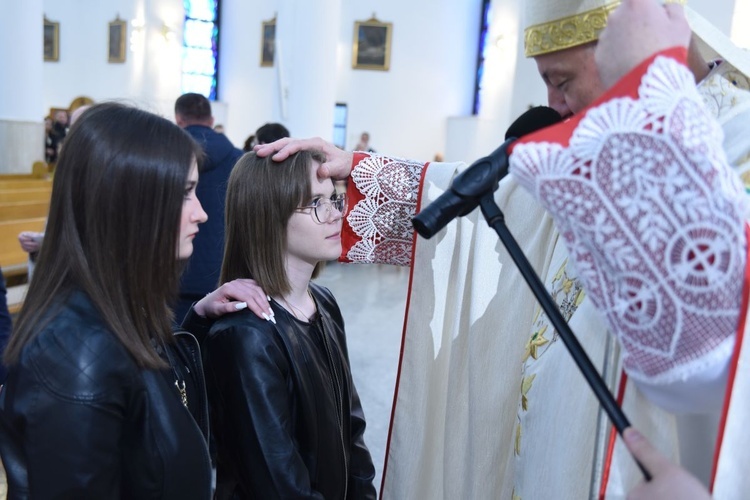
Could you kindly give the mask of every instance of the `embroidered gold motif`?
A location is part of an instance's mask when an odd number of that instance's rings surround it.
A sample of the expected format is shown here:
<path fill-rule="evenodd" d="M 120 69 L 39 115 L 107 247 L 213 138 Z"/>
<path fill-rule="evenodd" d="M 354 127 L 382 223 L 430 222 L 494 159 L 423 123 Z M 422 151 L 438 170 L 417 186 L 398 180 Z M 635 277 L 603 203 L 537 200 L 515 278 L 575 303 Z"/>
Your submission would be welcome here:
<path fill-rule="evenodd" d="M 565 320 L 568 322 L 585 298 L 585 291 L 577 278 L 568 276 L 567 263 L 567 258 L 552 279 L 550 294 L 558 306 Z M 549 327 L 549 320 L 539 307 L 536 314 L 533 325 L 533 333 L 527 344 L 523 361 L 526 362 L 530 357 L 536 360 L 541 354 L 537 349 L 551 341 L 543 336 Z M 558 333 L 554 331 L 552 341 L 555 342 Z"/>
<path fill-rule="evenodd" d="M 520 422 L 517 426 L 516 430 L 515 441 L 514 452 L 516 456 L 520 456 L 521 450 L 521 425 Z"/>
<path fill-rule="evenodd" d="M 724 74 L 724 78 L 733 86 L 742 89 L 746 90 L 750 90 L 750 78 L 749 78 L 735 68 L 730 66 Z"/>
<path fill-rule="evenodd" d="M 575 15 L 526 28 L 524 35 L 525 53 L 526 57 L 532 57 L 573 47 L 597 40 L 600 33 L 606 26 L 609 14 L 620 4 L 619 0 L 609 4 Z"/>
<path fill-rule="evenodd" d="M 544 333 L 545 333 L 547 329 L 547 325 L 544 325 L 540 330 L 534 333 L 527 343 L 525 347 L 525 354 L 523 360 L 524 362 L 528 360 L 530 355 L 533 359 L 538 359 L 537 348 L 546 344 L 550 341 L 544 337 Z"/>
<path fill-rule="evenodd" d="M 533 386 L 536 374 L 525 376 L 526 370 L 531 363 L 528 358 L 536 360 L 548 350 L 557 338 L 557 333 L 553 331 L 553 336 L 551 340 L 544 336 L 550 327 L 547 316 L 539 308 L 535 314 L 532 329 L 533 333 L 526 344 L 523 362 L 523 373 L 521 387 L 521 398 L 518 416 L 519 422 L 516 428 L 514 450 L 515 456 L 520 456 L 521 450 L 522 424 L 521 425 L 522 414 L 529 411 L 529 400 L 528 396 Z M 565 320 L 569 321 L 585 297 L 585 291 L 576 277 L 568 277 L 567 258 L 552 278 L 550 294 L 559 307 Z"/>
<path fill-rule="evenodd" d="M 750 170 L 749 170 L 742 173 L 741 176 L 742 181 L 745 187 L 745 191 L 750 194 Z"/>
<path fill-rule="evenodd" d="M 524 377 L 522 381 L 522 387 L 521 391 L 522 395 L 522 407 L 524 411 L 527 411 L 528 404 L 528 400 L 526 396 L 533 384 L 534 378 L 536 377 L 536 373 L 527 377 Z"/>
<path fill-rule="evenodd" d="M 738 71 L 727 62 L 723 62 L 715 67 L 707 77 L 699 84 L 698 88 L 702 98 L 713 116 L 718 119 L 726 115 L 729 110 L 747 102 L 750 97 L 745 90 L 750 89 L 750 79 Z"/>
<path fill-rule="evenodd" d="M 585 291 L 581 288 L 576 296 L 574 302 L 576 310 L 577 308 L 583 301 L 585 297 Z"/>
<path fill-rule="evenodd" d="M 525 57 L 532 57 L 569 48 L 598 40 L 599 35 L 606 25 L 609 14 L 620 5 L 620 1 L 616 0 L 610 3 L 585 12 L 528 27 L 524 32 Z M 685 4 L 687 0 L 667 0 L 663 3 L 672 3 Z"/>

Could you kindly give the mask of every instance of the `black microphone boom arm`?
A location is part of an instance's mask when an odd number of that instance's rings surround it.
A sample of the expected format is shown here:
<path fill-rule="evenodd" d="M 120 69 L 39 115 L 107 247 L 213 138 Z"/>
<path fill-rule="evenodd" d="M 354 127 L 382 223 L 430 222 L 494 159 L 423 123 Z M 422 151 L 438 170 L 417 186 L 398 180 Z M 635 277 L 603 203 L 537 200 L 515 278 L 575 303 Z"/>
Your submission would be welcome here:
<path fill-rule="evenodd" d="M 508 173 L 508 159 L 507 148 L 517 139 L 509 138 L 489 155 L 476 161 L 453 180 L 451 187 L 428 206 L 423 209 L 412 221 L 417 232 L 423 237 L 428 239 L 432 237 L 456 217 L 466 215 L 472 212 L 478 205 L 483 196 L 488 193 L 493 193 L 497 190 L 499 182 Z"/>

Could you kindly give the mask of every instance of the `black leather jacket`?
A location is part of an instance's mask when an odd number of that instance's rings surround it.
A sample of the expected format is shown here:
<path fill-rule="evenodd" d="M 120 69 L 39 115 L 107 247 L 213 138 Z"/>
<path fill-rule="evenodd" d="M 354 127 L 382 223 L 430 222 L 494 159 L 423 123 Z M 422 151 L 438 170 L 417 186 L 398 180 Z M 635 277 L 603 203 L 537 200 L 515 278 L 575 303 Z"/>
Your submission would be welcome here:
<path fill-rule="evenodd" d="M 296 498 L 337 499 L 375 498 L 374 469 L 370 454 L 364 442 L 365 419 L 351 375 L 342 318 L 337 303 L 326 288 L 310 285 L 319 313 L 318 327 L 297 320 L 273 301 L 277 325 L 268 322 L 247 311 L 228 315 L 216 321 L 203 347 L 212 426 L 217 448 L 217 498 L 252 499 Z"/>
<path fill-rule="evenodd" d="M 86 295 L 75 291 L 53 319 L 24 349 L 20 362 L 11 368 L 0 398 L 0 454 L 7 473 L 10 500 L 30 498 L 35 499 L 209 499 L 211 495 L 211 472 L 207 445 L 207 411 L 199 348 L 196 339 L 187 332 L 176 333 L 176 342 L 159 353 L 172 362 L 174 370 L 147 370 L 139 368 L 124 348 L 106 328 Z M 185 382 L 189 411 L 184 407 L 175 384 L 175 379 Z"/>

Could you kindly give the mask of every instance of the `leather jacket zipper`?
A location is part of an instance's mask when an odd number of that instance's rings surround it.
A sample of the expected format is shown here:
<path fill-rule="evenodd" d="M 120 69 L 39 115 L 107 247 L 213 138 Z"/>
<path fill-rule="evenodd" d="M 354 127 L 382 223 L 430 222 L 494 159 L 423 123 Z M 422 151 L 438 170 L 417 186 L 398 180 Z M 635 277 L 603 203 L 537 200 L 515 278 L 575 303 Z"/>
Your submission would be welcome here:
<path fill-rule="evenodd" d="M 190 353 L 193 357 L 193 364 L 196 368 L 198 372 L 197 377 L 194 377 L 199 392 L 201 405 L 200 410 L 201 417 L 203 418 L 206 431 L 205 438 L 205 457 L 210 468 L 212 467 L 208 445 L 210 441 L 210 423 L 208 419 L 207 396 L 202 365 L 202 357 L 200 345 L 195 336 L 189 332 L 185 331 L 177 331 L 173 333 L 175 337 L 182 337 L 190 339 L 195 351 Z M 197 421 L 196 426 L 202 434 L 204 433 Z M 189 412 L 187 408 L 184 409 Z M 191 420 L 193 418 L 191 413 Z M 197 354 L 197 360 L 195 357 Z"/>
<path fill-rule="evenodd" d="M 348 492 L 348 481 L 349 477 L 348 472 L 349 467 L 348 460 L 348 455 L 343 434 L 344 430 L 343 419 L 343 392 L 341 386 L 341 376 L 336 364 L 334 364 L 332 349 L 321 318 L 320 322 L 321 334 L 332 373 L 332 384 L 336 398 L 338 423 L 339 427 L 339 433 L 343 456 L 345 488 L 343 498 L 346 499 Z"/>

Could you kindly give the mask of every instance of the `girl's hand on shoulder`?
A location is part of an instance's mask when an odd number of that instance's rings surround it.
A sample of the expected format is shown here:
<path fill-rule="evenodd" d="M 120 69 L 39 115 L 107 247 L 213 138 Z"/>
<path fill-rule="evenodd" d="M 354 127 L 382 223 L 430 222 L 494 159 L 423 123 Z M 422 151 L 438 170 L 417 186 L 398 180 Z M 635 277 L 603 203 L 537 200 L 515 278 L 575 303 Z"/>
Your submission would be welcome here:
<path fill-rule="evenodd" d="M 222 285 L 199 301 L 195 303 L 194 310 L 199 316 L 215 319 L 228 313 L 232 313 L 247 308 L 259 317 L 275 323 L 274 314 L 270 306 L 268 296 L 253 279 L 237 279 Z"/>

